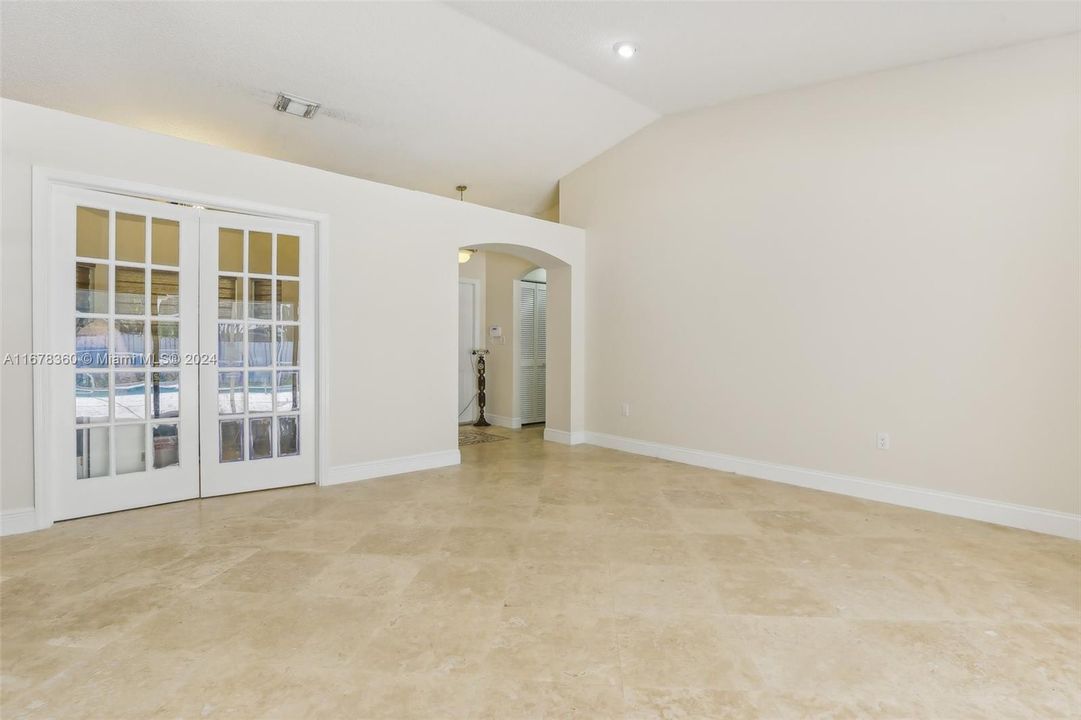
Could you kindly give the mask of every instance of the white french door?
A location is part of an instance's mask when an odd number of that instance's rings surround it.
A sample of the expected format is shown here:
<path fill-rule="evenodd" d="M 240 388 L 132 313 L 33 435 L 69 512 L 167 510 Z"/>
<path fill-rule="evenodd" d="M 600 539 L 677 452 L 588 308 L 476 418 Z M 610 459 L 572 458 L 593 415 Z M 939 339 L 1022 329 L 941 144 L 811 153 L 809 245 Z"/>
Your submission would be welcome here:
<path fill-rule="evenodd" d="M 546 414 L 546 321 L 547 293 L 546 284 L 527 281 L 517 281 L 518 305 L 518 382 L 519 408 L 522 424 L 545 422 Z"/>
<path fill-rule="evenodd" d="M 48 452 L 54 459 L 54 519 L 63 519 L 196 497 L 199 493 L 197 369 L 186 355 L 198 352 L 197 219 L 194 209 L 73 188 L 56 188 L 53 197 L 53 250 L 47 278 L 52 284 L 49 307 L 50 354 L 46 361 L 51 423 Z"/>
<path fill-rule="evenodd" d="M 315 270 L 314 233 L 311 225 L 205 210 L 200 216 L 200 308 L 200 347 L 213 349 L 214 361 L 200 368 L 200 432 L 202 452 L 202 496 L 209 496 L 315 482 L 316 465 L 314 448 L 315 346 Z"/>
<path fill-rule="evenodd" d="M 58 185 L 52 192 L 50 251 L 42 280 L 48 284 L 48 353 L 35 359 L 44 374 L 48 424 L 38 441 L 49 456 L 53 519 L 65 519 L 204 496 L 314 482 L 315 251 L 313 226 L 220 212 Z"/>

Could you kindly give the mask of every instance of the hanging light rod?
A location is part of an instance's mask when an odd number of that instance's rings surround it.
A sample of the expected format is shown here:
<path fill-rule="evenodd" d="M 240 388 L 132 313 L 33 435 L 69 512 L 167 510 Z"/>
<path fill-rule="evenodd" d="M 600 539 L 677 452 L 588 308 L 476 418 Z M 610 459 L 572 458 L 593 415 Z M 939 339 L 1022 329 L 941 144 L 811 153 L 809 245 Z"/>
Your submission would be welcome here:
<path fill-rule="evenodd" d="M 458 256 L 459 265 L 468 262 L 476 251 L 475 249 L 464 249 L 459 251 Z M 464 192 L 468 189 L 468 185 L 461 184 L 456 186 L 456 190 L 459 194 L 459 199 L 464 202 Z"/>

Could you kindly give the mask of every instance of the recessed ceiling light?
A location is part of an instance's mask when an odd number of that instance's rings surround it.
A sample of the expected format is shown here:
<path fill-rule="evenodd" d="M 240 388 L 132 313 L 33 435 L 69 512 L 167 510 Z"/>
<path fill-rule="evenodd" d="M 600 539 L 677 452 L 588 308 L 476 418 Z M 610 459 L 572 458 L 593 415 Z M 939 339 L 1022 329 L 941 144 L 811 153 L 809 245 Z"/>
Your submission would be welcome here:
<path fill-rule="evenodd" d="M 274 109 L 289 114 L 308 119 L 312 118 L 320 107 L 319 103 L 283 93 L 279 93 L 274 104 Z"/>
<path fill-rule="evenodd" d="M 613 47 L 613 51 L 620 57 L 624 59 L 630 59 L 635 55 L 637 50 L 636 46 L 631 43 L 626 41 L 616 43 Z"/>

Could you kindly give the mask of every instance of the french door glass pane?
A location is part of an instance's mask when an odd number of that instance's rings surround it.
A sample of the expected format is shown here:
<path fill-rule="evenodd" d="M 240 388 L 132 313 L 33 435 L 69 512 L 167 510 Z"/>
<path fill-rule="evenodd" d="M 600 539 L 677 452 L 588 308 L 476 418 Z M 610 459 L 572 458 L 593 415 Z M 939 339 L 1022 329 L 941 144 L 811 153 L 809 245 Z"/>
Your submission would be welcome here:
<path fill-rule="evenodd" d="M 250 434 L 251 440 L 250 459 L 265 459 L 273 456 L 271 433 L 272 429 L 272 418 L 268 417 L 262 418 L 250 418 Z"/>
<path fill-rule="evenodd" d="M 144 354 L 146 346 L 145 325 L 144 320 L 116 320 L 114 353 L 115 352 L 117 363 L 136 366 L 144 364 Z"/>
<path fill-rule="evenodd" d="M 296 371 L 277 372 L 276 411 L 294 411 L 299 410 L 299 373 Z"/>
<path fill-rule="evenodd" d="M 109 439 L 110 427 L 105 426 L 101 427 L 80 428 L 76 429 L 76 477 L 81 479 L 102 477 L 109 474 L 110 443 Z"/>
<path fill-rule="evenodd" d="M 299 236 L 279 234 L 277 237 L 277 265 L 276 274 L 280 276 L 299 276 Z"/>
<path fill-rule="evenodd" d="M 106 264 L 87 262 L 76 262 L 76 311 L 90 313 L 109 313 L 109 286 L 110 266 Z"/>
<path fill-rule="evenodd" d="M 179 372 L 152 372 L 151 389 L 150 393 L 151 415 L 152 419 L 174 418 L 179 416 L 180 385 L 179 384 Z"/>
<path fill-rule="evenodd" d="M 297 321 L 299 318 L 299 282 L 295 281 L 285 281 L 277 280 L 277 297 L 276 301 L 278 310 L 276 319 L 282 321 Z"/>
<path fill-rule="evenodd" d="M 260 412 L 269 412 L 273 411 L 272 392 L 272 381 L 273 373 L 269 371 L 248 371 L 248 411 L 253 413 Z"/>
<path fill-rule="evenodd" d="M 179 465 L 178 425 L 174 424 L 154 424 L 153 429 L 153 468 L 158 469 Z"/>
<path fill-rule="evenodd" d="M 244 419 L 224 420 L 219 423 L 220 432 L 219 437 L 219 461 L 223 463 L 240 461 L 244 460 Z"/>
<path fill-rule="evenodd" d="M 252 367 L 268 367 L 272 364 L 271 343 L 272 334 L 270 325 L 254 325 L 249 325 L 248 364 Z"/>
<path fill-rule="evenodd" d="M 249 282 L 248 291 L 248 302 L 249 316 L 254 319 L 272 319 L 272 292 L 273 282 L 268 279 L 251 278 Z"/>
<path fill-rule="evenodd" d="M 222 228 L 219 231 L 219 270 L 230 272 L 243 272 L 244 268 L 244 239 L 242 230 Z"/>
<path fill-rule="evenodd" d="M 279 445 L 278 452 L 279 456 L 299 455 L 299 416 L 283 416 L 278 417 L 279 429 Z"/>
<path fill-rule="evenodd" d="M 179 221 L 154 218 L 152 222 L 152 263 L 158 265 L 179 266 Z"/>
<path fill-rule="evenodd" d="M 220 415 L 228 415 L 243 414 L 245 409 L 244 372 L 218 372 L 218 410 Z"/>
<path fill-rule="evenodd" d="M 142 263 L 146 261 L 146 219 L 142 216 L 120 213 L 116 213 L 116 251 L 115 258 L 120 261 Z"/>
<path fill-rule="evenodd" d="M 152 321 L 151 326 L 151 332 L 153 347 L 151 363 L 156 366 L 178 366 L 180 358 L 179 351 L 179 324 L 175 322 L 164 322 Z"/>
<path fill-rule="evenodd" d="M 271 233 L 251 231 L 248 238 L 248 273 L 268 275 L 272 273 L 272 237 Z"/>
<path fill-rule="evenodd" d="M 150 307 L 152 315 L 163 316 L 179 316 L 179 273 L 175 271 L 159 270 L 151 270 L 151 300 Z"/>
<path fill-rule="evenodd" d="M 76 255 L 80 257 L 109 259 L 109 211 L 83 207 L 78 207 L 76 213 Z"/>
<path fill-rule="evenodd" d="M 132 420 L 145 420 L 147 416 L 146 409 L 146 401 L 145 372 L 117 372 L 114 377 L 115 383 L 114 416 L 117 421 Z"/>
<path fill-rule="evenodd" d="M 299 359 L 299 326 L 291 325 L 285 326 L 278 326 L 277 331 L 278 342 L 277 363 L 281 366 L 294 366 L 298 365 Z"/>
<path fill-rule="evenodd" d="M 108 319 L 92 318 L 77 318 L 75 322 L 75 334 L 76 366 L 101 368 L 108 367 L 109 353 L 108 349 L 109 323 Z"/>
<path fill-rule="evenodd" d="M 240 323 L 221 323 L 218 328 L 218 365 L 224 367 L 242 367 L 244 363 L 244 325 Z"/>
<path fill-rule="evenodd" d="M 109 418 L 109 374 L 105 372 L 78 372 L 76 376 L 76 396 L 75 400 L 76 414 L 76 422 L 80 424 L 107 422 Z"/>
<path fill-rule="evenodd" d="M 243 277 L 221 275 L 218 279 L 218 319 L 243 319 Z"/>
<path fill-rule="evenodd" d="M 118 267 L 116 269 L 116 282 L 115 313 L 122 315 L 143 315 L 145 311 L 146 294 L 145 277 L 145 270 L 142 268 Z"/>
<path fill-rule="evenodd" d="M 145 454 L 145 441 L 146 425 L 142 423 L 115 426 L 116 438 L 116 474 L 122 474 L 146 471 Z"/>

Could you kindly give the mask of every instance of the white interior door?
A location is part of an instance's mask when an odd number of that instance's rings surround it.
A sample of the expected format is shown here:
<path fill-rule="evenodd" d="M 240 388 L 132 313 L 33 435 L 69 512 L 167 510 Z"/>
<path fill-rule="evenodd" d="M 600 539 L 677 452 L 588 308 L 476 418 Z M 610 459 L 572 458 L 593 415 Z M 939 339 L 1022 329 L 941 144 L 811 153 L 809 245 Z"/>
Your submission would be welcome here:
<path fill-rule="evenodd" d="M 519 347 L 518 376 L 519 409 L 522 424 L 544 422 L 546 415 L 545 399 L 546 387 L 546 315 L 547 293 L 545 284 L 521 280 L 518 284 L 518 343 Z"/>
<path fill-rule="evenodd" d="M 316 473 L 315 432 L 315 262 L 314 233 L 312 225 L 213 211 L 200 213 L 200 338 L 202 347 L 215 354 L 214 362 L 201 366 L 200 415 L 202 495 L 209 496 L 315 482 Z"/>
<path fill-rule="evenodd" d="M 476 380 L 473 365 L 472 351 L 479 347 L 478 329 L 477 298 L 478 283 L 460 278 L 459 285 L 459 329 L 458 368 L 459 390 L 458 396 L 459 422 L 474 422 L 477 417 L 477 407 L 473 400 L 476 390 Z"/>
<path fill-rule="evenodd" d="M 51 463 L 54 519 L 64 519 L 197 497 L 199 493 L 198 432 L 198 220 L 192 208 L 80 189 L 59 187 L 52 194 L 50 267 L 44 268 L 44 281 L 50 283 L 48 349 L 44 400 L 50 408 L 50 426 L 46 430 L 47 452 L 58 459 Z"/>

